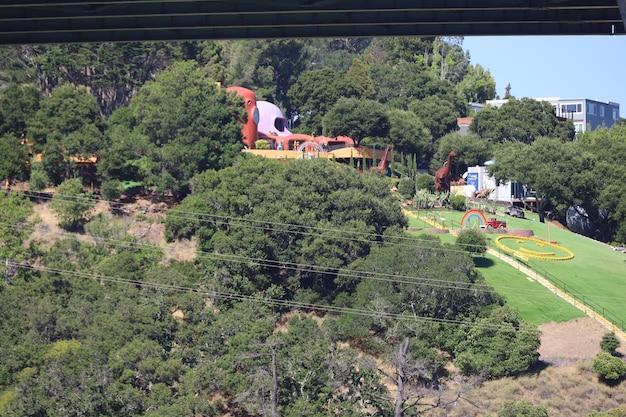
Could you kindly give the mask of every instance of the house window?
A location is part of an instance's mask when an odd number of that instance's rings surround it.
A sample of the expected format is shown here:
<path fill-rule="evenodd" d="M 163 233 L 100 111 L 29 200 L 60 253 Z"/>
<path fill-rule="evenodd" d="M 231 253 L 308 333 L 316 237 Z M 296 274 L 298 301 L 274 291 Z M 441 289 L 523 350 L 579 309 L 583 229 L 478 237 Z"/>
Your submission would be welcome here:
<path fill-rule="evenodd" d="M 600 113 L 600 117 L 604 117 L 605 115 L 605 110 L 604 106 L 599 106 Z"/>
<path fill-rule="evenodd" d="M 613 118 L 614 120 L 618 120 L 619 118 L 619 110 L 615 108 L 613 110 L 612 108 Z"/>
<path fill-rule="evenodd" d="M 560 107 L 562 116 L 563 115 L 564 115 L 576 113 L 581 113 L 582 111 L 582 104 L 578 103 L 579 104 L 562 104 Z"/>
<path fill-rule="evenodd" d="M 594 103 L 589 103 L 588 108 L 588 114 L 595 115 L 596 115 L 596 104 Z"/>

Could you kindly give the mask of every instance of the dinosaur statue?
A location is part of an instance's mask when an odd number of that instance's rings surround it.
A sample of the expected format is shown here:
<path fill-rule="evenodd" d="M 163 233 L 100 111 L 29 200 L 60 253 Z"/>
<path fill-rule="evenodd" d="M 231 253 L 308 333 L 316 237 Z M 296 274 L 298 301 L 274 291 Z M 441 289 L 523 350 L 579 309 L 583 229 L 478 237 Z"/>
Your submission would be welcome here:
<path fill-rule="evenodd" d="M 452 159 L 458 155 L 452 150 L 448 155 L 446 163 L 440 168 L 436 171 L 435 176 L 435 190 L 438 192 L 450 192 L 450 183 L 451 177 L 450 170 Z"/>
<path fill-rule="evenodd" d="M 385 172 L 387 169 L 389 164 L 390 158 L 389 156 L 392 149 L 393 149 L 393 145 L 388 145 L 385 150 L 384 154 L 377 166 L 372 166 L 369 171 L 372 171 L 377 170 L 381 172 Z M 372 152 L 376 152 L 375 150 Z"/>

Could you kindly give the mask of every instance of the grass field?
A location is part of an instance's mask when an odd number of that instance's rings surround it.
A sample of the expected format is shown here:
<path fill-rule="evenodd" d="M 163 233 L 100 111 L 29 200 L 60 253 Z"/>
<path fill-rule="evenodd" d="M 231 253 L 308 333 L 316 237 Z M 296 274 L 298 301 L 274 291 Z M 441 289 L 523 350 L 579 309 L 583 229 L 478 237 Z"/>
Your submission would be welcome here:
<path fill-rule="evenodd" d="M 495 215 L 486 213 L 486 217 L 497 217 L 501 220 L 507 220 L 507 230 L 533 230 L 533 237 L 556 242 L 573 252 L 576 257 L 566 261 L 554 261 L 531 259 L 526 264 L 547 278 L 560 288 L 589 306 L 622 328 L 626 327 L 626 254 L 612 250 L 611 247 L 576 234 L 557 226 L 539 222 L 538 215 L 526 211 L 526 219 L 520 219 L 504 216 L 500 207 L 500 213 Z M 535 324 L 540 324 L 551 321 L 561 322 L 584 316 L 582 312 L 556 296 L 539 284 L 531 281 L 513 267 L 499 261 L 494 257 L 487 256 L 477 260 L 477 267 L 486 280 L 491 285 L 528 321 Z M 409 217 L 410 228 L 429 228 L 433 226 L 422 220 L 425 216 L 454 229 L 460 229 L 464 213 L 446 210 L 419 211 L 419 218 Z M 487 233 L 490 247 L 497 249 L 494 243 L 495 238 L 501 234 Z M 450 243 L 454 241 L 454 236 L 450 234 L 440 234 L 443 243 Z"/>

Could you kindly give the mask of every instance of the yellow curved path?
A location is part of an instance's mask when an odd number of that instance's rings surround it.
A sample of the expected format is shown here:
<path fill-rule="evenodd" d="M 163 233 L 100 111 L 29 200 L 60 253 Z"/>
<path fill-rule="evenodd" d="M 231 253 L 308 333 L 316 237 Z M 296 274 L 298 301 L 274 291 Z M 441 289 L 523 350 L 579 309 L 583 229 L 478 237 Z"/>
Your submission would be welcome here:
<path fill-rule="evenodd" d="M 553 284 L 547 279 L 535 271 L 516 260 L 491 248 L 487 248 L 487 253 L 507 263 L 526 275 L 530 279 L 539 283 L 553 293 L 580 310 L 590 317 L 594 319 L 607 329 L 612 332 L 624 342 L 626 342 L 626 332 L 621 329 L 601 315 L 581 302 L 560 289 Z M 422 217 L 422 220 L 438 228 L 445 228 L 444 226 L 428 218 Z M 413 212 L 405 211 L 406 214 L 413 217 L 417 217 Z M 458 235 L 458 230 L 447 229 L 453 234 Z"/>

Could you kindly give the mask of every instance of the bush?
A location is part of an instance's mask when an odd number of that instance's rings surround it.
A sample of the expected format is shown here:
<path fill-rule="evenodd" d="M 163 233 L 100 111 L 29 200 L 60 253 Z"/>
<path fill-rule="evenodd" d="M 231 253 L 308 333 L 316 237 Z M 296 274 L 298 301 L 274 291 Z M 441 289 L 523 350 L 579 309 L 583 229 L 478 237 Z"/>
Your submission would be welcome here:
<path fill-rule="evenodd" d="M 451 195 L 449 200 L 453 210 L 461 211 L 465 211 L 466 209 L 466 199 L 464 196 L 460 195 Z"/>
<path fill-rule="evenodd" d="M 101 189 L 102 197 L 106 200 L 114 200 L 118 199 L 121 195 L 122 191 L 122 186 L 120 180 L 111 179 L 113 180 L 106 180 L 102 182 Z"/>
<path fill-rule="evenodd" d="M 602 338 L 600 343 L 600 347 L 602 351 L 606 352 L 612 355 L 615 355 L 616 349 L 620 347 L 620 342 L 613 331 L 609 333 L 605 333 Z"/>
<path fill-rule="evenodd" d="M 39 191 L 44 189 L 51 184 L 50 178 L 40 163 L 33 163 L 31 167 L 31 171 L 29 183 L 29 191 Z"/>
<path fill-rule="evenodd" d="M 471 229 L 467 229 L 460 232 L 457 238 L 456 243 L 462 249 L 470 253 L 477 254 L 481 254 L 486 252 L 487 242 L 486 238 L 483 233 L 476 230 Z"/>
<path fill-rule="evenodd" d="M 626 363 L 619 358 L 612 356 L 609 352 L 601 352 L 594 358 L 592 366 L 594 372 L 598 374 L 602 379 L 610 381 L 616 381 L 623 377 L 626 373 Z"/>
<path fill-rule="evenodd" d="M 254 145 L 256 149 L 263 150 L 268 150 L 271 148 L 270 145 L 269 141 L 264 139 L 260 139 L 256 141 Z"/>
<path fill-rule="evenodd" d="M 516 312 L 507 307 L 495 307 L 489 316 L 477 320 L 475 326 L 469 330 L 466 338 L 462 340 L 454 347 L 455 361 L 456 366 L 466 375 L 483 375 L 489 378 L 495 378 L 516 375 L 526 371 L 535 364 L 539 356 L 538 349 L 540 345 L 539 333 L 535 328 L 522 322 L 518 317 Z"/>
<path fill-rule="evenodd" d="M 407 177 L 404 177 L 399 180 L 398 187 L 398 192 L 404 196 L 404 197 L 409 199 L 414 197 L 415 193 L 415 183 L 412 179 Z"/>
<path fill-rule="evenodd" d="M 422 174 L 417 176 L 415 184 L 417 190 L 426 190 L 430 192 L 434 192 L 435 190 L 434 181 L 434 177 L 430 175 L 426 174 Z"/>
<path fill-rule="evenodd" d="M 518 417 L 522 416 L 526 417 L 548 417 L 547 407 L 543 406 L 534 406 L 523 401 L 515 403 L 511 402 L 506 402 L 501 405 L 498 411 L 498 417 Z"/>
<path fill-rule="evenodd" d="M 81 181 L 77 179 L 68 179 L 58 186 L 50 204 L 50 208 L 56 215 L 59 221 L 59 225 L 66 230 L 72 230 L 80 227 L 86 222 L 90 220 L 96 203 L 93 193 L 84 191 L 83 186 Z"/>

